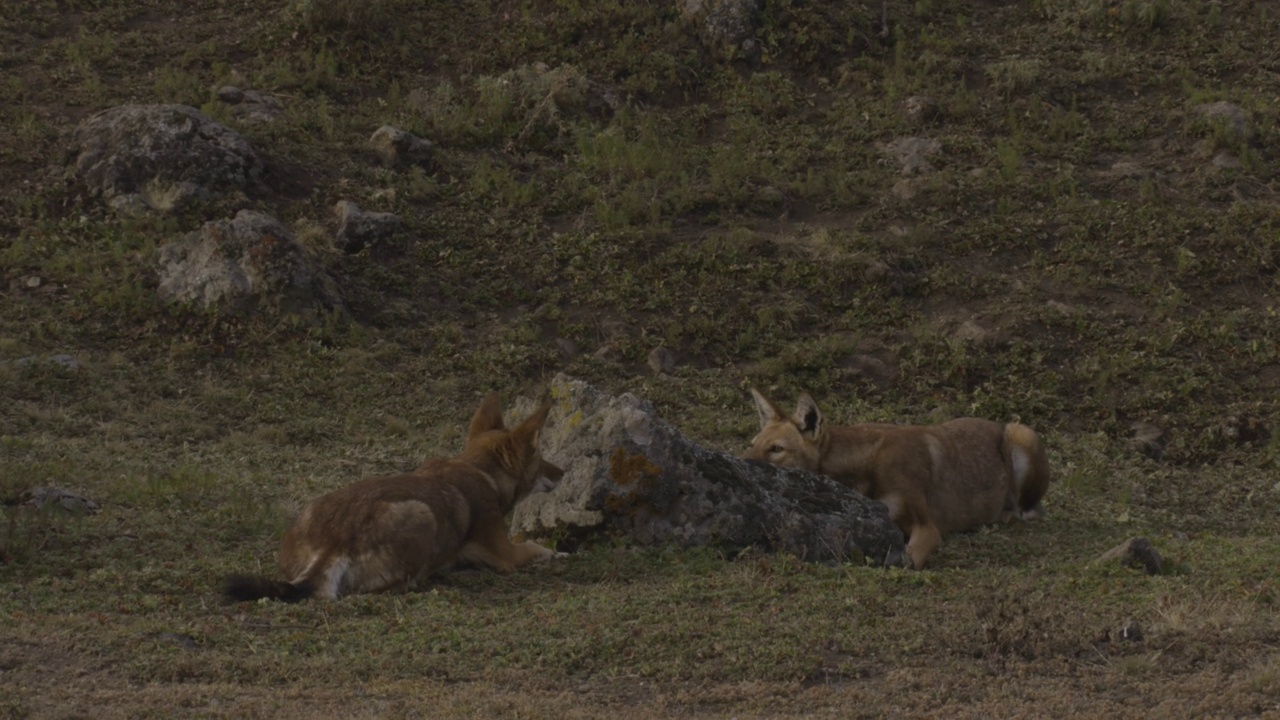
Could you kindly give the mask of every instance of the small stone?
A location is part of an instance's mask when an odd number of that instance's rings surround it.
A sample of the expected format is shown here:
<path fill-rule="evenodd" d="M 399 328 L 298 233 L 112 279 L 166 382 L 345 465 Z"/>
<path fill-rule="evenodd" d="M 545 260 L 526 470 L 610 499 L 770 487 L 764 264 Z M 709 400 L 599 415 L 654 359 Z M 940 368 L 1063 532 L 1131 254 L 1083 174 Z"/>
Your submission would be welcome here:
<path fill-rule="evenodd" d="M 369 141 L 373 150 L 387 167 L 396 167 L 406 165 L 432 166 L 434 157 L 434 145 L 429 141 L 389 125 L 384 125 L 374 132 Z"/>
<path fill-rule="evenodd" d="M 225 86 L 218 89 L 216 96 L 219 101 L 228 104 L 240 104 L 245 98 L 245 93 L 240 88 L 233 86 Z"/>
<path fill-rule="evenodd" d="M 375 245 L 391 237 L 400 227 L 400 219 L 396 214 L 377 212 L 364 212 L 351 200 L 341 200 L 334 207 L 339 223 L 339 229 L 335 237 L 335 244 L 347 254 L 354 254 L 366 247 Z"/>
<path fill-rule="evenodd" d="M 975 321 L 971 319 L 961 324 L 955 331 L 953 336 L 958 339 L 976 343 L 981 343 L 987 340 L 990 335 L 989 331 L 984 328 Z"/>
<path fill-rule="evenodd" d="M 63 369 L 72 371 L 80 369 L 80 363 L 75 357 L 65 354 L 58 354 L 42 358 L 35 356 L 30 356 L 17 359 L 12 363 L 16 367 L 25 367 L 37 364 L 41 364 L 57 366 Z"/>
<path fill-rule="evenodd" d="M 1213 158 L 1211 162 L 1213 167 L 1221 169 L 1236 169 L 1241 167 L 1241 162 L 1237 156 L 1230 152 L 1224 150 L 1217 153 Z"/>
<path fill-rule="evenodd" d="M 909 121 L 920 124 L 936 119 L 940 113 L 939 107 L 935 100 L 926 96 L 917 95 L 909 97 L 902 102 L 901 107 L 903 116 Z"/>
<path fill-rule="evenodd" d="M 100 508 L 96 502 L 85 497 L 59 488 L 49 487 L 36 487 L 28 490 L 19 495 L 16 503 L 5 503 L 24 505 L 38 509 L 49 507 L 58 507 L 65 511 L 80 514 L 93 514 L 99 512 Z"/>
<path fill-rule="evenodd" d="M 669 374 L 673 372 L 676 366 L 674 355 L 666 348 L 661 345 L 652 349 L 648 356 L 647 362 L 650 369 L 656 374 Z"/>
<path fill-rule="evenodd" d="M 1197 111 L 1204 117 L 1222 127 L 1228 139 L 1238 142 L 1248 140 L 1252 134 L 1246 112 L 1236 104 L 1225 101 L 1219 101 L 1198 106 Z"/>
<path fill-rule="evenodd" d="M 190 636 L 183 634 L 168 632 L 160 632 L 154 636 L 157 641 L 178 645 L 184 649 L 189 650 L 198 650 L 200 645 Z"/>
<path fill-rule="evenodd" d="M 1134 537 L 1102 554 L 1098 559 L 1101 562 L 1119 561 L 1126 566 L 1145 571 L 1148 575 L 1156 575 L 1161 573 L 1163 564 L 1161 556 L 1151 543 L 1145 537 Z"/>
<path fill-rule="evenodd" d="M 899 164 L 901 175 L 908 176 L 932 172 L 936 169 L 929 159 L 939 154 L 943 148 L 939 140 L 915 137 L 905 137 L 896 139 L 880 146 L 881 153 Z"/>
<path fill-rule="evenodd" d="M 561 337 L 555 339 L 554 344 L 561 355 L 567 359 L 576 356 L 578 352 L 577 344 L 566 338 Z"/>
<path fill-rule="evenodd" d="M 1162 439 L 1165 433 L 1160 428 L 1149 423 L 1139 421 L 1132 424 L 1131 428 L 1133 435 L 1129 442 L 1129 447 L 1132 452 L 1146 456 L 1154 460 L 1159 460 L 1163 458 L 1163 444 Z"/>
<path fill-rule="evenodd" d="M 592 354 L 592 358 L 600 361 L 615 362 L 621 359 L 622 355 L 618 348 L 612 344 L 606 343 L 597 348 Z"/>

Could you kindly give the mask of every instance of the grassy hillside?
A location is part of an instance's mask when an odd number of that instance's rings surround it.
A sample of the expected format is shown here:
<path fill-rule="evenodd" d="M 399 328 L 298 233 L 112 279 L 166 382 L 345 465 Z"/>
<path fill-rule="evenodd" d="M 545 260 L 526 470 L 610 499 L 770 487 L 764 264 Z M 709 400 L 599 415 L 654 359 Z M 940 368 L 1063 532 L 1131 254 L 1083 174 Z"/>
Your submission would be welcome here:
<path fill-rule="evenodd" d="M 764 0 L 751 52 L 709 51 L 674 0 L 578 2 L 7 0 L 0 11 L 0 499 L 41 484 L 77 490 L 103 506 L 88 518 L 0 505 L 0 717 L 339 717 L 974 716 L 1234 717 L 1280 712 L 1280 622 L 1276 610 L 1280 362 L 1279 9 L 1251 0 L 925 0 L 878 3 Z M 485 390 L 532 396 L 558 371 L 646 398 L 683 431 L 712 446 L 738 451 L 757 429 L 750 385 L 788 402 L 809 389 L 833 421 L 930 421 L 963 414 L 1030 423 L 1045 436 L 1057 476 L 1043 521 L 951 537 L 923 573 L 804 565 L 785 557 L 632 548 L 609 539 L 552 565 L 507 577 L 461 572 L 411 594 L 298 605 L 223 606 L 216 587 L 228 571 L 273 571 L 279 535 L 304 500 L 361 476 L 403 470 L 459 446 L 463 425 Z M 242 133 L 268 161 L 264 189 L 163 217 L 121 217 L 89 199 L 64 170 L 68 134 L 84 118 L 111 105 L 187 103 Z M 317 319 L 229 316 L 156 298 L 156 248 L 247 206 L 278 216 L 324 260 L 349 310 Z M 335 201 L 400 215 L 404 226 L 390 243 L 350 256 L 332 247 Z M 374 163 L 368 136 L 388 122 L 437 143 L 435 168 L 391 170 Z M 1166 557 L 1167 573 L 1151 577 L 1095 558 L 1132 535 L 1146 535 Z M 225 84 L 274 95 L 284 110 L 273 122 L 249 123 L 216 98 Z M 907 137 L 938 142 L 910 176 L 893 153 Z M 675 371 L 655 375 L 645 359 L 659 345 L 675 353 Z"/>

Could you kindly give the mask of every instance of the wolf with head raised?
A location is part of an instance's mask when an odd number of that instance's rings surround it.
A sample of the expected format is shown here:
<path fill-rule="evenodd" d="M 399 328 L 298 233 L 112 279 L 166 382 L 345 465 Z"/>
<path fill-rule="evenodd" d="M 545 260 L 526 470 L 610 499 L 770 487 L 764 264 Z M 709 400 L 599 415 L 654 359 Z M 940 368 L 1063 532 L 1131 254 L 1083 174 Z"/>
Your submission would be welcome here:
<path fill-rule="evenodd" d="M 826 475 L 884 504 L 907 539 L 906 552 L 916 570 L 922 568 L 947 534 L 1016 518 L 1031 519 L 1041 514 L 1041 501 L 1051 480 L 1048 460 L 1038 435 L 1030 427 L 1017 423 L 1000 423 L 969 417 L 929 426 L 870 423 L 835 427 L 825 422 L 816 403 L 806 392 L 801 395 L 795 412 L 789 416 L 756 388 L 751 389 L 759 414 L 761 428 L 744 457 Z"/>
<path fill-rule="evenodd" d="M 404 589 L 418 579 L 447 568 L 460 559 L 505 572 L 554 556 L 556 552 L 531 541 L 512 543 L 504 518 L 518 501 L 530 493 L 541 476 L 559 480 L 561 470 L 542 458 L 537 443 L 551 405 L 543 405 L 512 430 L 504 427 L 498 395 L 489 394 L 472 417 L 463 452 L 455 457 L 429 459 L 413 473 L 364 479 L 313 500 L 296 519 L 283 538 L 278 562 L 285 580 L 239 575 L 227 579 L 223 595 L 231 602 L 271 598 L 293 603 L 310 597 L 334 599 L 351 594 Z"/>

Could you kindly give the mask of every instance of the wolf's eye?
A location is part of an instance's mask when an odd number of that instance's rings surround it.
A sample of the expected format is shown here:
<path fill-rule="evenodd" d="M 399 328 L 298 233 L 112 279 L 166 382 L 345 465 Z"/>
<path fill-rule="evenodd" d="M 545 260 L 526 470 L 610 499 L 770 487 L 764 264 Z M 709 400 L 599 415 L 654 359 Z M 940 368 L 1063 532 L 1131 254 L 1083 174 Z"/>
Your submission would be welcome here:
<path fill-rule="evenodd" d="M 784 447 L 780 445 L 774 445 L 769 448 L 769 454 L 778 454 L 784 451 Z"/>

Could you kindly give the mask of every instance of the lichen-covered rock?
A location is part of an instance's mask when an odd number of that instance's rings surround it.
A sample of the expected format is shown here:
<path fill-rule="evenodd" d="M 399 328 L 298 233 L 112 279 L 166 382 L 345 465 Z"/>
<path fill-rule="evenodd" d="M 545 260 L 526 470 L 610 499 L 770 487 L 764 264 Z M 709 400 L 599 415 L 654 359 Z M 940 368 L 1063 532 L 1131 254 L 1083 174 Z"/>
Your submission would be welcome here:
<path fill-rule="evenodd" d="M 248 190 L 256 186 L 263 172 L 263 164 L 247 140 L 188 105 L 126 105 L 105 110 L 85 120 L 73 133 L 69 154 L 72 172 L 86 187 L 90 195 L 123 212 L 172 211 L 193 200 L 204 200 Z"/>
<path fill-rule="evenodd" d="M 825 477 L 745 460 L 697 445 L 659 418 L 651 405 L 629 394 L 609 396 L 584 383 L 559 375 L 551 384 L 553 408 L 543 432 L 543 455 L 564 469 L 564 476 L 552 491 L 530 495 L 515 509 L 512 530 L 533 537 L 561 536 L 577 541 L 593 534 L 622 536 L 640 544 L 674 543 L 684 546 L 713 546 L 736 550 L 752 546 L 789 553 L 810 561 L 864 560 L 877 564 L 903 565 L 903 537 L 883 506 Z"/>
<path fill-rule="evenodd" d="M 306 316 L 342 305 L 329 277 L 317 265 L 288 229 L 271 216 L 256 211 L 242 210 L 233 219 L 207 222 L 202 228 L 159 250 L 159 293 L 163 299 L 175 301 L 194 301 L 205 307 L 212 305 L 229 312 L 269 310 Z"/>

